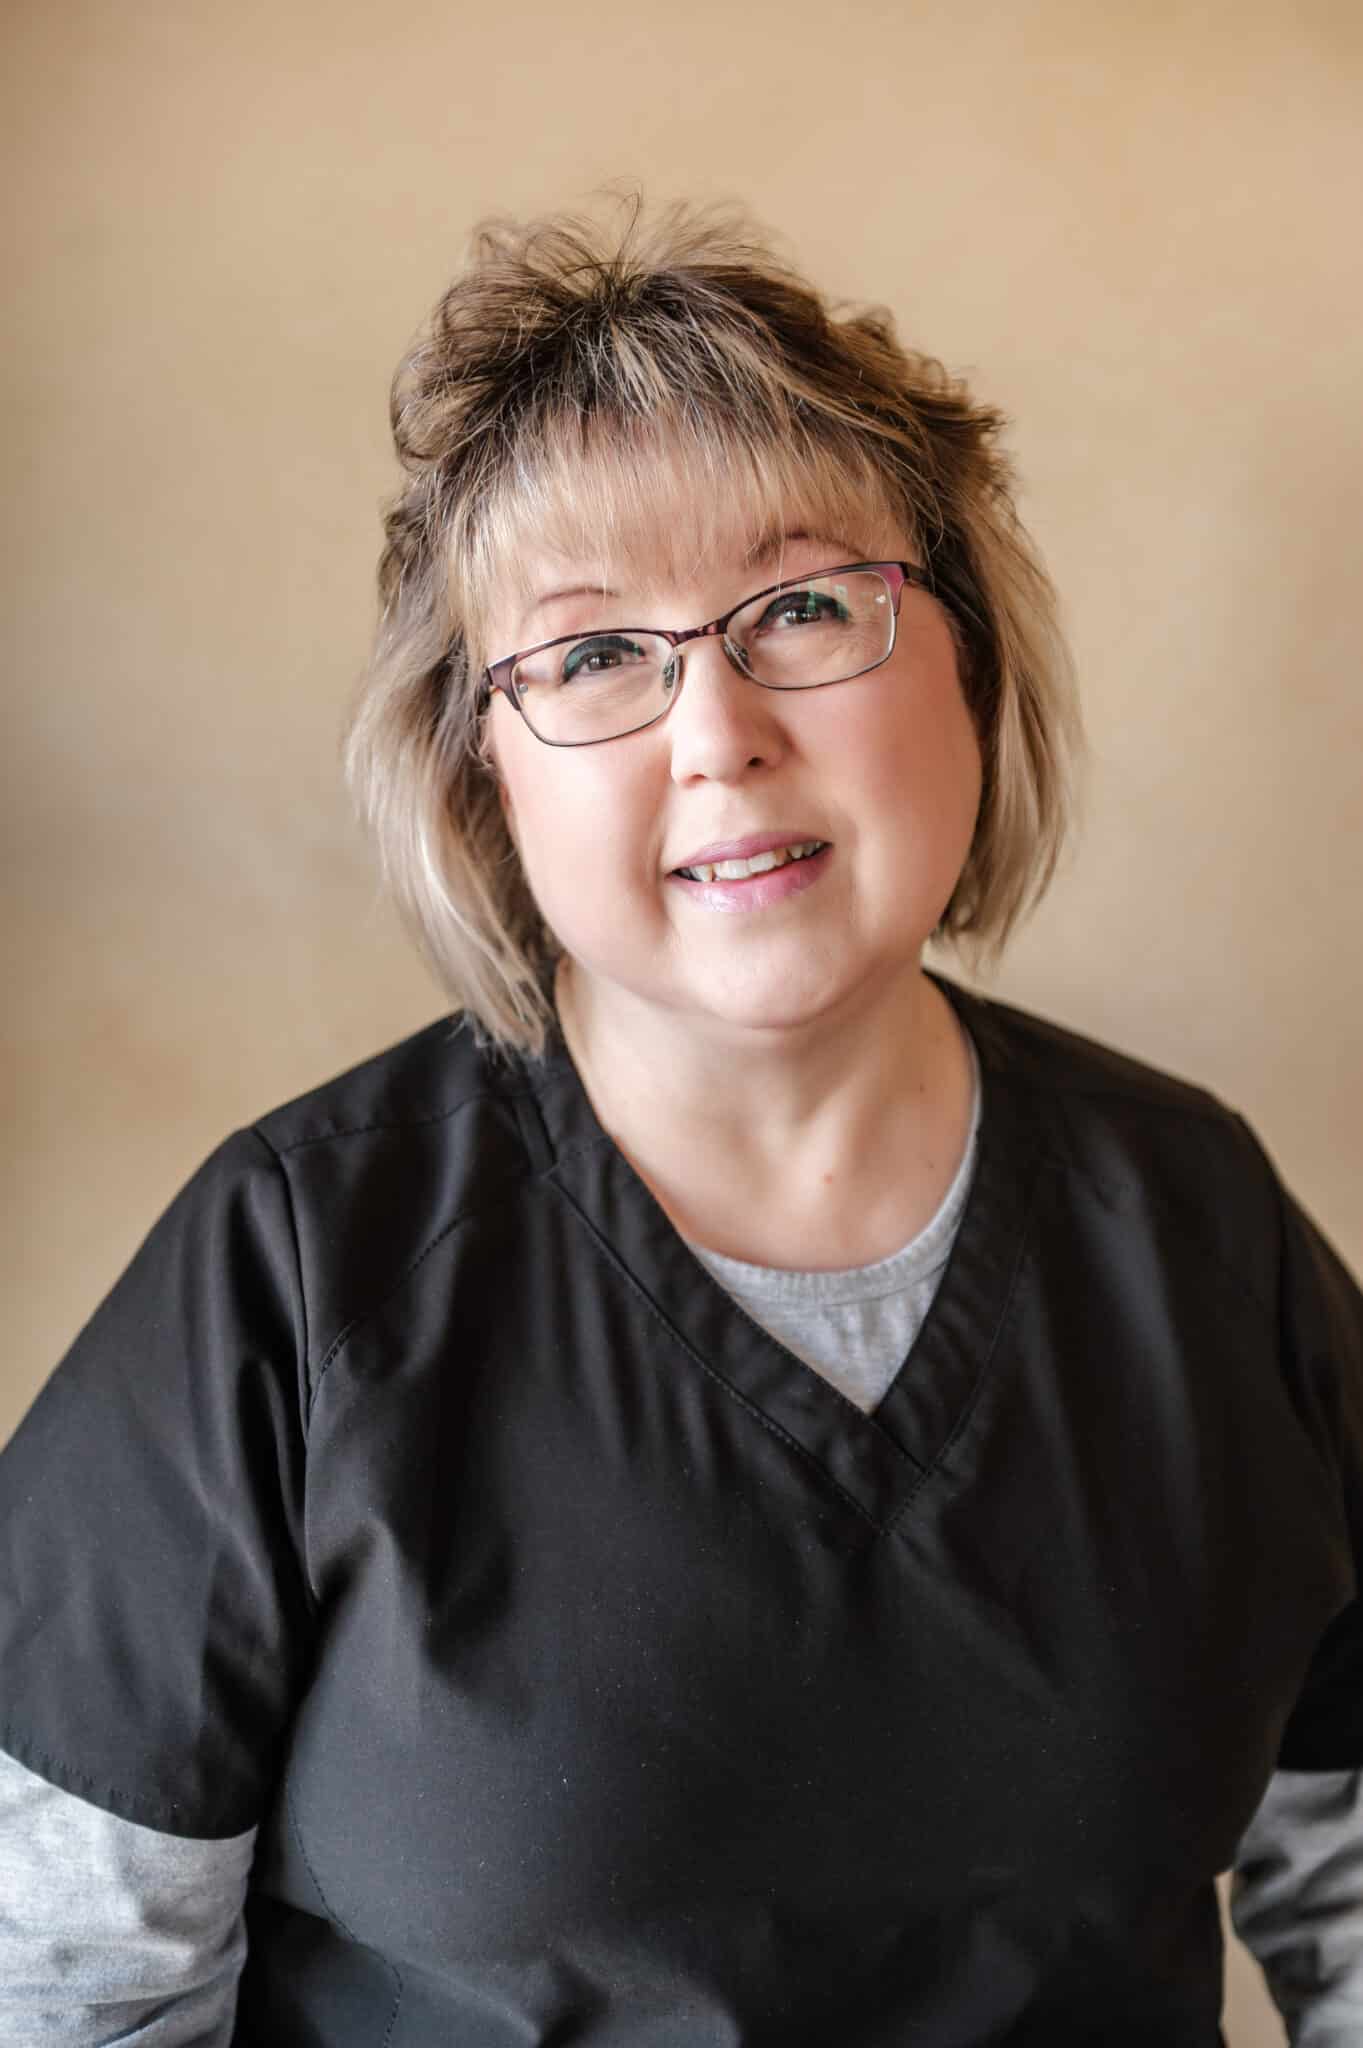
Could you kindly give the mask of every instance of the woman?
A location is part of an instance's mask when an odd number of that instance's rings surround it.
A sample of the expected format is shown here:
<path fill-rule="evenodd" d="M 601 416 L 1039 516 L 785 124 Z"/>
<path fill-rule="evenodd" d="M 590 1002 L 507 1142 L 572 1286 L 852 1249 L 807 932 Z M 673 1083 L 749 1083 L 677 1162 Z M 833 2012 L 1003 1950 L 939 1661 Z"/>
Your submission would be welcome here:
<path fill-rule="evenodd" d="M 608 238 L 576 222 L 488 229 L 397 378 L 394 423 L 408 481 L 389 518 L 378 654 L 351 733 L 350 768 L 396 886 L 461 1012 L 228 1140 L 179 1197 L 51 1382 L 4 1458 L 3 1660 L 13 1967 L 8 2040 L 73 2042 L 807 2044 L 1199 2044 L 1217 2041 L 1221 1986 L 1215 1874 L 1237 1863 L 1241 1917 L 1304 2041 L 1342 2043 L 1363 2007 L 1355 1789 L 1363 1759 L 1363 1298 L 1238 1117 L 1203 1092 L 922 969 L 930 935 L 994 954 L 1052 874 L 1066 825 L 1078 725 L 1047 583 L 1013 514 L 997 419 L 872 315 L 839 317 L 737 225 L 681 209 Z"/>

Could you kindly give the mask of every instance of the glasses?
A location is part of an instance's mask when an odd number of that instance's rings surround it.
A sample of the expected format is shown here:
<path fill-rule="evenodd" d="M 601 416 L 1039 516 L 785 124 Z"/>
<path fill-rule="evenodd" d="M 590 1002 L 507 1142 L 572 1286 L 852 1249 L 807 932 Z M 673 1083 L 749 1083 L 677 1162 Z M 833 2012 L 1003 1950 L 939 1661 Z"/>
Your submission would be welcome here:
<path fill-rule="evenodd" d="M 905 584 L 931 591 L 933 584 L 925 571 L 905 562 L 852 563 L 768 587 L 704 626 L 682 630 L 625 627 L 563 636 L 496 661 L 484 671 L 479 707 L 500 689 L 540 741 L 560 748 L 598 744 L 639 731 L 665 717 L 680 693 L 683 676 L 682 646 L 695 639 L 718 637 L 732 666 L 747 680 L 774 691 L 812 689 L 854 679 L 885 663 L 894 648 L 900 599 Z"/>

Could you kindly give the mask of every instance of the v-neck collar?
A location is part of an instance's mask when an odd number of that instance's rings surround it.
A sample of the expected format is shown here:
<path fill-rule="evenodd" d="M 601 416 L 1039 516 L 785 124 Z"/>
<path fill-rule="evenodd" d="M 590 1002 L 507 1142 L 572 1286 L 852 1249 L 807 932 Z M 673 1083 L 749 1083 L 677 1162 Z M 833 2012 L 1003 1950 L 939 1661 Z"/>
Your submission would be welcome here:
<path fill-rule="evenodd" d="M 927 969 L 973 1039 L 980 1062 L 981 1118 L 975 1172 L 950 1256 L 928 1312 L 899 1371 L 876 1408 L 868 1415 L 752 1319 L 695 1257 L 645 1183 L 601 1126 L 561 1035 L 530 1072 L 548 1149 L 547 1177 L 572 1204 L 603 1250 L 649 1299 L 693 1358 L 766 1424 L 800 1446 L 877 1527 L 886 1527 L 906 1510 L 972 1412 L 1003 1328 L 1023 1255 L 1030 1204 L 1047 1146 L 1040 1108 L 1011 1057 L 1005 1028 L 986 999 Z"/>

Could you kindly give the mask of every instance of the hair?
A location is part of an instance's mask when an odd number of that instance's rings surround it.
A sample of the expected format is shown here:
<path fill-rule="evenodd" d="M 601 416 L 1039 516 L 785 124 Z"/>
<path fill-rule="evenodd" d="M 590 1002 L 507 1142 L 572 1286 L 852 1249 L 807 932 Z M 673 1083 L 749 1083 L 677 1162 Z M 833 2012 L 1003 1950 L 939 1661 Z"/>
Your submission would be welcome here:
<path fill-rule="evenodd" d="M 442 982 L 486 1046 L 538 1055 L 553 1020 L 550 974 L 559 950 L 521 871 L 485 742 L 482 673 L 489 606 L 520 586 L 525 539 L 532 534 L 655 580 L 697 561 L 738 521 L 753 550 L 798 521 L 853 534 L 887 518 L 911 537 L 954 624 L 964 692 L 982 751 L 983 789 L 970 852 L 933 937 L 992 965 L 1017 922 L 1045 893 L 1074 815 L 1083 743 L 1076 692 L 1051 584 L 1015 512 L 1013 470 L 999 443 L 1005 421 L 932 358 L 902 346 L 886 310 L 835 307 L 781 259 L 740 211 L 678 204 L 650 214 L 635 197 L 604 218 L 562 214 L 524 224 L 494 218 L 474 230 L 467 262 L 400 363 L 392 388 L 391 427 L 406 481 L 386 513 L 377 640 L 346 736 L 346 773 L 396 899 Z"/>

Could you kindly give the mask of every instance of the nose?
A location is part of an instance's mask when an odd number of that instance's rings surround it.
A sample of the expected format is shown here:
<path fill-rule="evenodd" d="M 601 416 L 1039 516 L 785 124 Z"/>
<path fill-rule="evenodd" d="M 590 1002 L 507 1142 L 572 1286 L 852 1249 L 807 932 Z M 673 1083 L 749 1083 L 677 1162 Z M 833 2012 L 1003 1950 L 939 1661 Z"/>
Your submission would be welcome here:
<path fill-rule="evenodd" d="M 775 764 L 785 750 L 787 741 L 781 716 L 782 693 L 761 688 L 736 667 L 718 636 L 694 641 L 675 652 L 679 670 L 676 697 L 664 727 L 671 749 L 671 772 L 673 780 L 730 780 L 760 766 Z"/>

